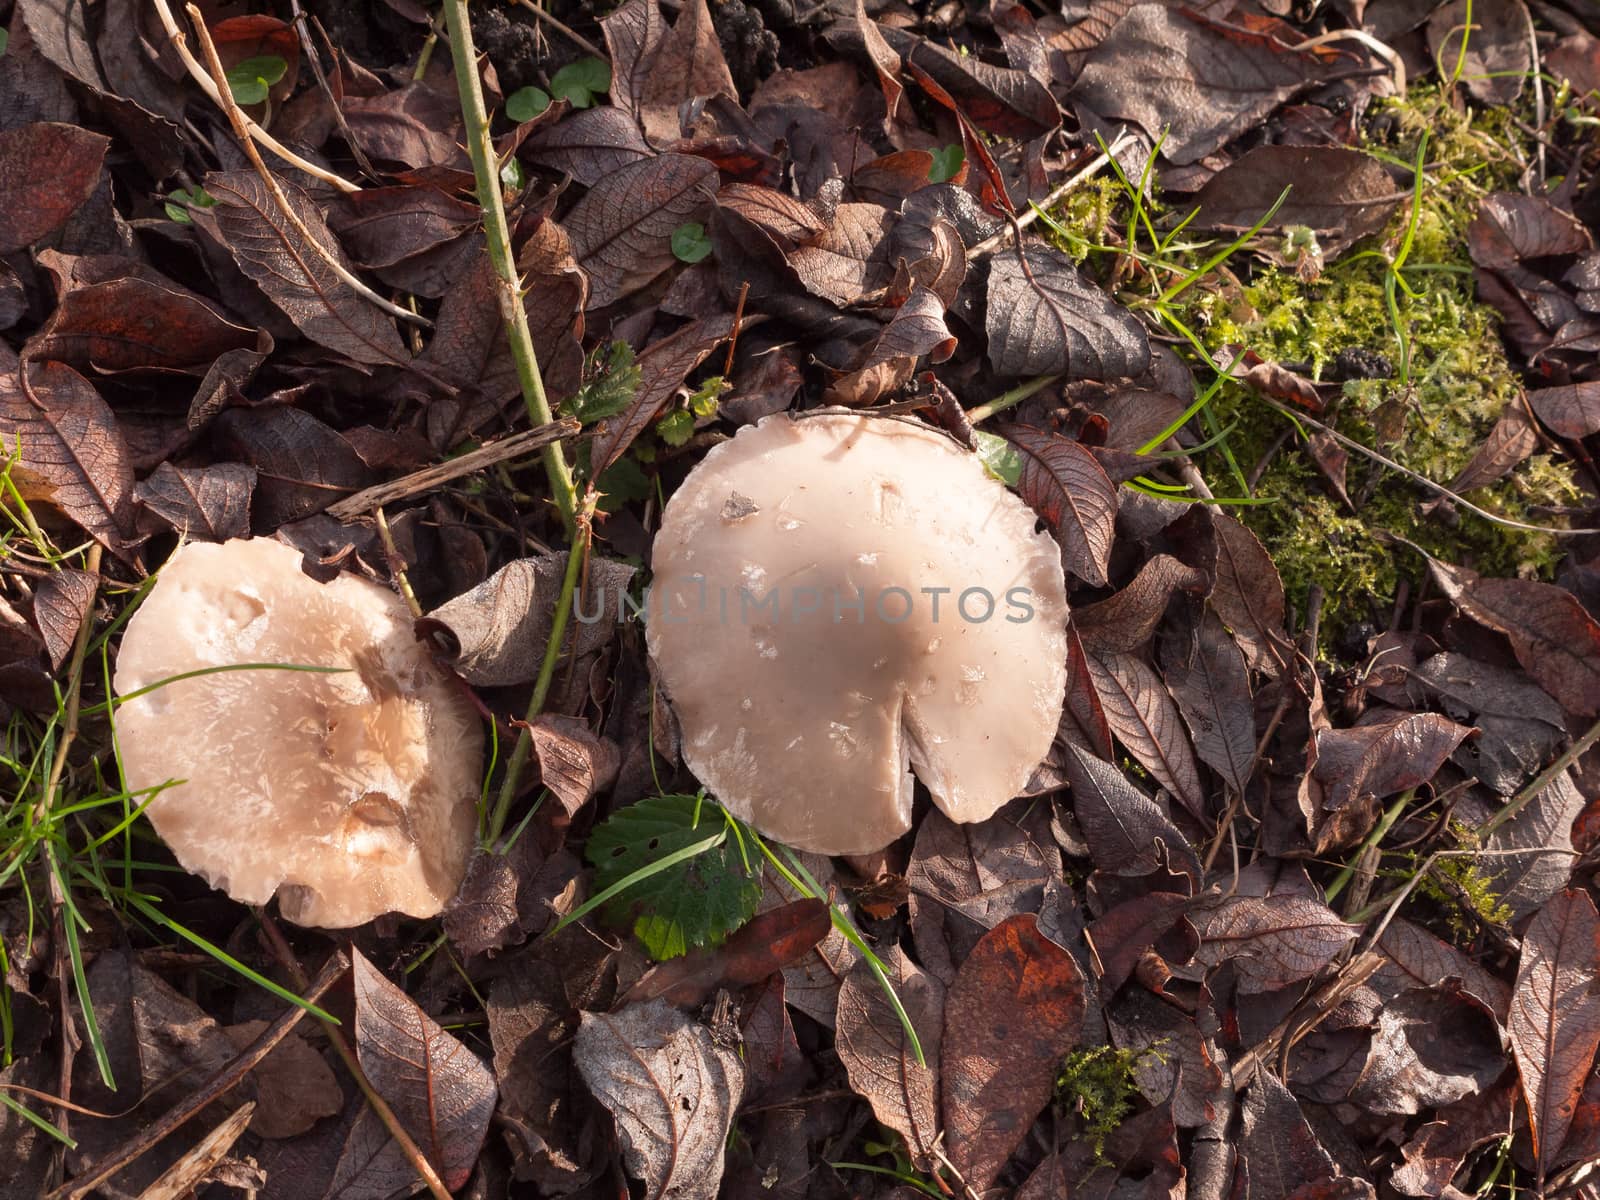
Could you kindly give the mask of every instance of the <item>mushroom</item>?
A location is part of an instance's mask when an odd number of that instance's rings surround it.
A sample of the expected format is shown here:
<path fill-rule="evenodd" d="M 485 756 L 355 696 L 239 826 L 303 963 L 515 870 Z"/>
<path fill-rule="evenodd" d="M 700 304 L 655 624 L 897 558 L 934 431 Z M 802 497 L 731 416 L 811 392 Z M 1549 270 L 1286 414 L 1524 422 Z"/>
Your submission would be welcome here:
<path fill-rule="evenodd" d="M 1060 550 L 1022 500 L 986 473 L 977 457 L 921 423 L 826 410 L 816 414 L 770 416 L 709 451 L 667 503 L 653 549 L 654 578 L 646 612 L 648 650 L 681 725 L 685 762 L 723 805 L 763 833 L 799 849 L 828 854 L 866 853 L 883 848 L 910 827 L 915 771 L 943 812 L 958 823 L 984 820 L 1021 790 L 1053 742 L 1065 700 L 1067 606 Z"/>
<path fill-rule="evenodd" d="M 392 910 L 423 918 L 438 914 L 460 885 L 473 844 L 483 731 L 468 697 L 415 639 L 407 608 L 385 588 L 347 573 L 321 585 L 300 571 L 301 553 L 274 540 L 185 544 L 171 557 L 126 627 L 116 667 L 117 741 L 128 788 L 138 791 L 160 787 L 145 812 L 180 864 L 243 903 L 263 904 L 277 892 L 283 916 L 300 924 L 342 929 Z M 240 664 L 278 664 L 342 668 L 336 673 L 267 669 L 227 671 L 164 682 L 187 672 Z"/>

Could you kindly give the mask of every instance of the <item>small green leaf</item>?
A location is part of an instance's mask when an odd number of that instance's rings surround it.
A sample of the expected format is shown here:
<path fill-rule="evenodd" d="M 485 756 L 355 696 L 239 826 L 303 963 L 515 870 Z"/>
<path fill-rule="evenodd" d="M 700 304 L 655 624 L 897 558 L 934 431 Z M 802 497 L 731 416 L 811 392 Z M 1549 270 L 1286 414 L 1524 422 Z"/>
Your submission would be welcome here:
<path fill-rule="evenodd" d="M 964 150 L 960 144 L 950 144 L 932 152 L 933 162 L 928 175 L 929 181 L 936 184 L 950 181 L 958 174 L 964 162 Z"/>
<path fill-rule="evenodd" d="M 621 510 L 626 504 L 646 500 L 651 494 L 652 490 L 649 478 L 636 460 L 630 455 L 624 457 L 603 472 L 595 484 L 601 495 L 597 506 L 601 512 L 613 513 Z"/>
<path fill-rule="evenodd" d="M 542 89 L 532 86 L 526 86 L 512 93 L 507 99 L 505 105 L 506 116 L 511 120 L 520 124 L 532 119 L 544 111 L 551 104 L 551 96 Z"/>
<path fill-rule="evenodd" d="M 512 192 L 520 192 L 526 184 L 526 175 L 520 161 L 513 155 L 505 161 L 500 172 L 501 183 Z"/>
<path fill-rule="evenodd" d="M 976 432 L 978 457 L 991 475 L 1010 486 L 1016 486 L 1020 477 L 1022 464 L 1019 452 L 1003 438 L 980 430 Z"/>
<path fill-rule="evenodd" d="M 590 354 L 585 371 L 587 380 L 571 402 L 571 413 L 586 425 L 625 411 L 632 402 L 640 382 L 640 374 L 632 348 L 625 342 L 618 340 L 598 348 Z"/>
<path fill-rule="evenodd" d="M 242 105 L 252 105 L 266 101 L 271 86 L 282 80 L 287 71 L 288 65 L 285 59 L 277 55 L 261 55 L 243 60 L 228 71 L 226 77 L 235 101 Z"/>
<path fill-rule="evenodd" d="M 633 882 L 604 907 L 608 918 L 621 924 L 630 924 L 650 955 L 660 960 L 684 954 L 691 948 L 718 944 L 757 912 L 762 894 L 758 867 L 747 866 L 739 838 L 733 836 L 722 809 L 692 795 L 650 797 L 619 811 L 593 830 L 585 854 L 596 869 L 595 888 L 602 892 L 674 854 L 709 840 L 714 843 L 699 853 Z"/>
<path fill-rule="evenodd" d="M 611 70 L 606 62 L 598 58 L 588 57 L 569 64 L 557 71 L 551 80 L 551 92 L 554 97 L 567 100 L 576 109 L 589 108 L 594 102 L 596 97 L 609 90 L 611 83 Z"/>
<path fill-rule="evenodd" d="M 703 225 L 695 222 L 678 225 L 671 237 L 671 248 L 673 253 L 680 261 L 690 264 L 698 263 L 706 258 L 712 251 L 712 245 Z"/>
<path fill-rule="evenodd" d="M 685 445 L 694 432 L 695 422 L 694 414 L 689 409 L 677 409 L 657 421 L 655 428 L 658 435 L 669 446 L 677 447 Z"/>
<path fill-rule="evenodd" d="M 688 406 L 696 418 L 710 418 L 716 414 L 719 397 L 732 386 L 721 376 L 712 376 L 703 383 L 700 388 L 688 397 Z"/>
<path fill-rule="evenodd" d="M 164 206 L 166 214 L 170 219 L 182 223 L 193 223 L 187 208 L 194 207 L 208 208 L 216 205 L 216 200 L 201 187 L 191 189 L 179 188 L 169 193 Z"/>
<path fill-rule="evenodd" d="M 4 55 L 8 47 L 9 37 L 9 31 L 4 28 L 0 28 L 0 55 Z"/>

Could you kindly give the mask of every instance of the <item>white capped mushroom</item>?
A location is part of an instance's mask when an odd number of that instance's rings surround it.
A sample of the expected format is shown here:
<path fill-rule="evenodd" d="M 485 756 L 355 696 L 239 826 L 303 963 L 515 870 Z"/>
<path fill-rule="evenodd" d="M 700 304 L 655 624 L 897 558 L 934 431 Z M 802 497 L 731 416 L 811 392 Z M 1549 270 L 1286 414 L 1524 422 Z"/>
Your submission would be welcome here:
<path fill-rule="evenodd" d="M 685 760 L 718 800 L 763 833 L 797 848 L 828 854 L 865 853 L 882 848 L 910 828 L 914 770 L 945 814 L 959 822 L 982 821 L 1021 790 L 1051 745 L 1064 703 L 1067 604 L 1059 549 L 1023 501 L 986 473 L 977 458 L 929 427 L 906 421 L 832 412 L 767 418 L 711 450 L 667 503 L 655 542 L 647 634 L 650 653 L 682 727 Z"/>
<path fill-rule="evenodd" d="M 277 892 L 284 917 L 301 924 L 338 928 L 359 924 L 391 910 L 423 918 L 437 914 L 456 891 L 473 845 L 483 734 L 471 703 L 416 641 L 406 607 L 384 588 L 348 573 L 321 585 L 300 571 L 300 553 L 271 539 L 185 544 L 172 556 L 126 627 L 116 667 L 114 689 L 124 696 L 181 673 L 227 664 L 268 663 L 347 668 L 339 674 L 257 669 L 216 673 L 169 683 L 122 703 L 117 712 L 117 743 L 129 787 L 138 791 L 179 779 L 152 799 L 146 814 L 181 864 L 241 902 L 263 904 Z"/>

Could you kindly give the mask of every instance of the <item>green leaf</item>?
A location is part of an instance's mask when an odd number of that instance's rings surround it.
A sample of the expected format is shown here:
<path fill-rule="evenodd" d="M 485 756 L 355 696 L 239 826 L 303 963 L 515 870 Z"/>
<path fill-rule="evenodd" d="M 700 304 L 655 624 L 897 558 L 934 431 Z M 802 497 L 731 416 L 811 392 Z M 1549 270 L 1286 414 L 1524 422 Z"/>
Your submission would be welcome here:
<path fill-rule="evenodd" d="M 710 418 L 716 413 L 718 400 L 722 394 L 731 388 L 731 384 L 721 376 L 712 376 L 703 383 L 700 388 L 688 397 L 688 407 L 697 418 Z"/>
<path fill-rule="evenodd" d="M 619 924 L 628 924 L 652 957 L 660 960 L 685 954 L 691 948 L 718 944 L 757 912 L 762 895 L 758 861 L 747 865 L 743 839 L 729 834 L 738 829 L 718 806 L 693 796 L 671 795 L 647 798 L 621 810 L 593 830 L 585 854 L 596 869 L 595 886 L 602 891 L 636 877 L 604 906 L 607 918 Z M 642 878 L 640 873 L 699 844 L 705 848 Z"/>
<path fill-rule="evenodd" d="M 535 86 L 526 86 L 515 91 L 507 98 L 504 111 L 509 119 L 519 124 L 532 119 L 546 110 L 552 101 L 550 94 Z"/>
<path fill-rule="evenodd" d="M 978 456 L 991 475 L 1010 486 L 1016 486 L 1021 474 L 1022 461 L 1019 452 L 1003 438 L 980 430 L 976 431 Z"/>
<path fill-rule="evenodd" d="M 958 174 L 964 162 L 964 150 L 960 144 L 950 144 L 932 152 L 933 162 L 928 175 L 929 181 L 936 184 L 950 181 Z"/>
<path fill-rule="evenodd" d="M 282 80 L 287 71 L 288 65 L 285 59 L 277 55 L 261 55 L 243 60 L 228 71 L 226 77 L 234 98 L 240 105 L 252 105 L 266 101 L 271 86 Z"/>
<path fill-rule="evenodd" d="M 590 354 L 585 371 L 586 381 L 571 402 L 571 412 L 585 425 L 624 412 L 632 402 L 639 386 L 640 374 L 632 348 L 626 342 L 618 340 L 598 348 Z"/>
<path fill-rule="evenodd" d="M 192 189 L 179 188 L 169 193 L 164 206 L 166 214 L 170 219 L 182 223 L 193 223 L 187 210 L 190 206 L 208 208 L 216 205 L 216 200 L 202 188 L 196 187 Z"/>
<path fill-rule="evenodd" d="M 611 83 L 611 68 L 604 60 L 588 57 L 569 64 L 557 71 L 551 80 L 551 92 L 554 97 L 567 100 L 574 108 L 581 109 L 590 107 L 598 96 L 609 90 Z"/>
<path fill-rule="evenodd" d="M 526 184 L 526 176 L 520 161 L 513 155 L 506 160 L 500 171 L 500 178 L 503 185 L 513 192 L 520 192 Z"/>
<path fill-rule="evenodd" d="M 712 245 L 704 226 L 696 221 L 678 226 L 671 235 L 671 248 L 674 256 L 684 263 L 693 264 L 704 260 L 712 252 Z"/>
<path fill-rule="evenodd" d="M 8 47 L 9 37 L 9 31 L 4 28 L 0 28 L 0 55 L 4 55 Z"/>
<path fill-rule="evenodd" d="M 631 456 L 625 456 L 602 473 L 595 484 L 602 496 L 597 506 L 600 511 L 610 513 L 619 511 L 628 503 L 643 501 L 650 496 L 652 490 L 650 480 L 638 462 Z"/>
<path fill-rule="evenodd" d="M 679 447 L 687 443 L 693 433 L 695 425 L 695 416 L 689 409 L 677 409 L 658 420 L 655 427 L 657 433 L 666 444 L 673 447 Z"/>

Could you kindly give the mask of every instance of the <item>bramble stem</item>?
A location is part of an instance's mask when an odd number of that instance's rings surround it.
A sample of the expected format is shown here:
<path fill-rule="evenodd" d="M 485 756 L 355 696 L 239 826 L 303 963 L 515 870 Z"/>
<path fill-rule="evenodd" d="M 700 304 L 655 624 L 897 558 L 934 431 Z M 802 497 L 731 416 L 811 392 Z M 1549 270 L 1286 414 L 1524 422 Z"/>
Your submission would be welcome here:
<path fill-rule="evenodd" d="M 483 214 L 488 253 L 498 281 L 497 297 L 530 419 L 535 427 L 550 424 L 552 414 L 530 332 L 502 197 L 498 161 L 489 135 L 490 124 L 479 79 L 470 28 L 467 0 L 446 0 L 443 4 L 465 127 L 465 142 L 473 165 L 479 201 Z M 576 491 L 571 471 L 560 443 L 550 443 L 541 451 L 555 504 L 570 542 L 575 528 Z"/>

